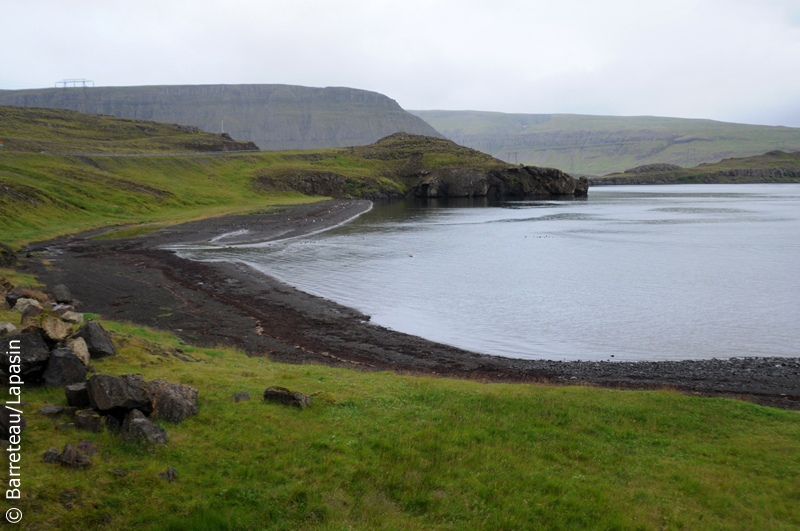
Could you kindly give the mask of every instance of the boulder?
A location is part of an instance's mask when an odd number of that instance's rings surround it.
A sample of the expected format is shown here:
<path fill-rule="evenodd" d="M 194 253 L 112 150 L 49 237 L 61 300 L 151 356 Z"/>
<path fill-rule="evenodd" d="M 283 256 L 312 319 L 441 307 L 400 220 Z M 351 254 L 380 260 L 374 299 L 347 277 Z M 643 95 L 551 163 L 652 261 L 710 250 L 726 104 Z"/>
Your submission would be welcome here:
<path fill-rule="evenodd" d="M 52 352 L 45 370 L 42 377 L 46 386 L 53 387 L 61 387 L 86 381 L 86 368 L 82 361 L 68 348 L 58 348 Z"/>
<path fill-rule="evenodd" d="M 62 320 L 69 323 L 78 324 L 82 324 L 84 321 L 84 315 L 81 313 L 73 311 L 65 311 L 61 316 Z"/>
<path fill-rule="evenodd" d="M 6 300 L 12 308 L 16 305 L 17 301 L 22 298 L 31 299 L 35 299 L 40 303 L 44 303 L 48 300 L 48 296 L 43 292 L 26 287 L 17 286 L 7 292 L 6 296 Z"/>
<path fill-rule="evenodd" d="M 4 405 L 0 405 L 0 440 L 8 440 L 10 435 L 18 435 L 14 429 L 13 432 L 11 427 L 18 426 L 20 432 L 26 428 L 27 424 L 25 417 Z"/>
<path fill-rule="evenodd" d="M 64 342 L 73 332 L 73 326 L 51 315 L 46 315 L 41 322 L 41 326 L 48 338 L 55 342 Z"/>
<path fill-rule="evenodd" d="M 84 408 L 88 407 L 91 405 L 87 388 L 87 382 L 83 381 L 72 385 L 65 386 L 65 393 L 68 404 L 73 407 Z"/>
<path fill-rule="evenodd" d="M 0 322 L 0 337 L 2 337 L 17 330 L 17 328 L 12 324 L 8 322 Z"/>
<path fill-rule="evenodd" d="M 42 337 L 36 333 L 13 333 L 0 338 L 0 368 L 8 376 L 10 369 L 10 357 L 4 354 L 8 352 L 19 352 L 20 360 L 20 375 L 26 383 L 39 380 L 45 368 L 50 357 L 50 351 Z M 16 346 L 18 350 L 11 349 Z"/>
<path fill-rule="evenodd" d="M 87 366 L 87 371 L 90 363 L 90 354 L 87 346 L 83 338 L 74 338 L 67 340 L 66 344 L 67 348 L 70 348 L 81 361 Z"/>
<path fill-rule="evenodd" d="M 65 446 L 64 451 L 58 456 L 58 460 L 63 466 L 67 466 L 75 468 L 83 468 L 93 465 L 86 455 L 78 451 L 72 443 Z"/>
<path fill-rule="evenodd" d="M 311 403 L 311 398 L 310 396 L 281 387 L 270 387 L 265 390 L 264 396 L 264 400 L 278 403 L 286 405 L 291 405 L 303 408 L 308 407 Z"/>
<path fill-rule="evenodd" d="M 16 253 L 14 252 L 12 248 L 5 244 L 0 243 L 0 267 L 13 267 L 16 265 L 17 259 Z"/>
<path fill-rule="evenodd" d="M 165 444 L 167 441 L 167 433 L 159 426 L 148 419 L 142 412 L 137 409 L 133 409 L 126 417 L 122 425 L 120 432 L 124 439 L 141 439 L 152 444 Z"/>
<path fill-rule="evenodd" d="M 170 482 L 177 480 L 178 476 L 177 470 L 170 466 L 167 470 L 158 474 L 159 477 L 166 480 Z"/>
<path fill-rule="evenodd" d="M 66 411 L 63 406 L 53 405 L 49 405 L 39 409 L 38 413 L 46 416 L 55 418 L 59 416 Z"/>
<path fill-rule="evenodd" d="M 76 427 L 87 431 L 102 432 L 105 424 L 104 419 L 97 410 L 90 409 L 79 411 L 75 414 L 75 420 L 74 422 Z"/>
<path fill-rule="evenodd" d="M 152 411 L 151 400 L 148 394 L 147 386 L 141 375 L 133 375 L 113 376 L 105 374 L 98 374 L 92 376 L 87 383 L 87 388 L 90 402 L 93 408 L 102 411 L 108 411 L 121 408 L 128 409 L 140 408 L 148 412 Z"/>
<path fill-rule="evenodd" d="M 75 338 L 81 338 L 85 341 L 92 358 L 98 358 L 110 355 L 114 355 L 117 353 L 110 336 L 103 328 L 100 324 L 95 321 L 90 321 L 80 328 L 74 335 Z"/>
<path fill-rule="evenodd" d="M 197 402 L 199 391 L 191 386 L 183 384 L 169 384 L 162 380 L 147 382 L 147 387 L 153 410 L 153 417 L 176 423 L 180 422 L 198 413 Z"/>
<path fill-rule="evenodd" d="M 12 308 L 12 311 L 18 313 L 23 314 L 24 317 L 38 315 L 43 309 L 41 303 L 35 299 L 29 298 L 18 298 L 15 302 Z M 33 308 L 39 312 L 37 313 L 29 312 L 29 308 Z"/>
<path fill-rule="evenodd" d="M 52 290 L 52 294 L 55 301 L 59 303 L 67 304 L 72 302 L 72 297 L 70 293 L 68 288 L 64 284 L 60 284 L 55 286 Z"/>
<path fill-rule="evenodd" d="M 240 402 L 241 401 L 249 401 L 251 398 L 248 392 L 242 391 L 232 395 L 232 397 L 236 403 Z"/>
<path fill-rule="evenodd" d="M 50 447 L 42 456 L 44 463 L 55 464 L 59 462 L 59 453 L 56 447 Z"/>

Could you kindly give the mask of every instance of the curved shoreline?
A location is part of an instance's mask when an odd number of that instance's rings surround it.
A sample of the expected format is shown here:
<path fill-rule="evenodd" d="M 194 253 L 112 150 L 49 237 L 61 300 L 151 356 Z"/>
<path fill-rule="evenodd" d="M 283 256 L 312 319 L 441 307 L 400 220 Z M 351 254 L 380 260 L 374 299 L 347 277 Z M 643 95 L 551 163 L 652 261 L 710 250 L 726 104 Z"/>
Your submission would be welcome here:
<path fill-rule="evenodd" d="M 736 359 L 645 362 L 569 362 L 515 359 L 479 354 L 369 324 L 369 317 L 351 308 L 299 291 L 240 262 L 193 262 L 163 248 L 211 242 L 233 245 L 251 242 L 267 242 L 308 235 L 340 224 L 372 208 L 370 201 L 340 200 L 281 208 L 267 213 L 212 218 L 170 227 L 138 239 L 89 240 L 85 234 L 32 245 L 25 250 L 41 252 L 42 256 L 25 260 L 25 265 L 50 287 L 63 282 L 83 304 L 83 308 L 113 320 L 123 320 L 175 332 L 188 343 L 209 346 L 223 344 L 240 348 L 252 356 L 265 356 L 280 362 L 338 365 L 368 370 L 381 370 L 498 382 L 520 382 L 596 386 L 624 389 L 671 389 L 700 395 L 739 398 L 765 405 L 800 410 L 800 358 L 740 358 Z"/>

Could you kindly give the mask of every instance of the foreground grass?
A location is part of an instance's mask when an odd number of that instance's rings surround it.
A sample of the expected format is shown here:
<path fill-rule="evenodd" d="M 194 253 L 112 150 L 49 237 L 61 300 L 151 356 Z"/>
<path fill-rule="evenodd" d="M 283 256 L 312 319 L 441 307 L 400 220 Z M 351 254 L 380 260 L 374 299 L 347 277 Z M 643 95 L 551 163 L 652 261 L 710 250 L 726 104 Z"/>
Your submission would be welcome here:
<path fill-rule="evenodd" d="M 99 373 L 142 373 L 145 378 L 187 383 L 200 389 L 199 415 L 176 425 L 162 423 L 171 436 L 167 445 L 158 449 L 120 440 L 117 435 L 57 430 L 56 422 L 35 413 L 47 404 L 66 404 L 62 389 L 25 388 L 29 426 L 24 433 L 22 528 L 210 530 L 239 529 L 559 529 L 797 529 L 800 523 L 800 415 L 731 400 L 691 397 L 669 392 L 629 392 L 578 387 L 507 385 L 362 372 L 320 366 L 279 364 L 230 350 L 193 348 L 171 335 L 130 325 L 106 322 L 121 350 L 118 356 L 94 362 Z M 42 463 L 40 456 L 47 448 L 83 441 L 97 446 L 91 469 L 75 470 Z M 262 402 L 261 395 L 270 384 L 316 394 L 312 406 L 304 411 Z M 173 484 L 156 477 L 170 465 L 181 474 Z M 248 390 L 253 400 L 236 404 L 230 396 Z M 176 347 L 199 361 L 183 361 L 174 356 Z M 115 468 L 129 473 L 122 478 L 112 472 Z"/>

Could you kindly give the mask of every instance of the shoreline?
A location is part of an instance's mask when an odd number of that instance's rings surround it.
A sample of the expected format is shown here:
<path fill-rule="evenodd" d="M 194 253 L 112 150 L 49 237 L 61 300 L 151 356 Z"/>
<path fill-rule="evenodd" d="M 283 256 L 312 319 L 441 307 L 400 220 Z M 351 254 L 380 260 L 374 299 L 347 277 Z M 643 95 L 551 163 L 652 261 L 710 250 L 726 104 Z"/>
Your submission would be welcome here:
<path fill-rule="evenodd" d="M 244 243 L 276 241 L 305 236 L 340 225 L 371 209 L 371 202 L 363 200 L 338 200 L 279 208 L 265 213 L 211 218 L 174 226 L 135 239 L 89 240 L 89 233 L 30 245 L 24 250 L 43 254 L 22 260 L 23 268 L 33 271 L 50 287 L 63 282 L 82 303 L 82 309 L 100 314 L 104 319 L 124 321 L 171 331 L 188 343 L 203 346 L 227 345 L 240 348 L 251 356 L 261 356 L 287 363 L 314 363 L 376 371 L 387 370 L 403 373 L 496 382 L 562 385 L 588 385 L 618 389 L 668 389 L 697 395 L 736 398 L 784 409 L 800 410 L 800 358 L 743 358 L 703 360 L 631 362 L 523 360 L 476 353 L 369 324 L 369 316 L 326 299 L 304 293 L 241 262 L 195 262 L 177 256 L 174 247 L 211 242 L 233 245 Z"/>

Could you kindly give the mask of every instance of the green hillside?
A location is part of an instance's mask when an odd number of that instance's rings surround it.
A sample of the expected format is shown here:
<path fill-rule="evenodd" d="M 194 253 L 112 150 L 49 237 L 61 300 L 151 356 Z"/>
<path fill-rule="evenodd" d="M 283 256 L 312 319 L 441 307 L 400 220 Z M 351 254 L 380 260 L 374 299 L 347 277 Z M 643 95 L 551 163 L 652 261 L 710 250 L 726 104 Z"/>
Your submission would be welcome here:
<path fill-rule="evenodd" d="M 506 161 L 557 168 L 574 175 L 602 175 L 652 163 L 667 163 L 687 167 L 706 162 L 716 162 L 726 158 L 756 155 L 773 150 L 800 151 L 800 128 L 758 126 L 703 120 L 650 117 L 623 117 L 557 114 L 511 114 L 473 111 L 409 111 L 423 119 L 448 138 L 458 143 L 484 152 Z"/>
<path fill-rule="evenodd" d="M 342 87 L 315 88 L 285 85 L 184 85 L 177 86 L 99 87 L 0 91 L 0 105 L 67 109 L 81 112 L 193 126 L 216 133 L 226 132 L 238 140 L 251 141 L 264 150 L 308 149 L 365 145 L 397 131 L 432 136 L 442 136 L 425 122 L 405 111 L 393 100 L 379 93 Z"/>
<path fill-rule="evenodd" d="M 591 185 L 618 184 L 658 184 L 691 183 L 750 183 L 773 182 L 800 182 L 800 151 L 789 153 L 776 150 L 762 155 L 750 157 L 726 159 L 717 163 L 706 163 L 690 168 L 669 167 L 661 164 L 647 165 L 629 169 L 623 172 L 590 179 Z"/>
<path fill-rule="evenodd" d="M 402 177 L 420 169 L 454 168 L 501 169 L 508 165 L 487 155 L 441 138 L 396 134 L 368 146 L 301 151 L 209 154 L 205 142 L 226 140 L 219 135 L 201 132 L 183 132 L 182 127 L 56 110 L 0 107 L 0 139 L 7 139 L 0 158 L 0 242 L 15 245 L 108 225 L 175 222 L 262 208 L 269 205 L 313 201 L 309 196 L 372 197 L 403 196 L 412 184 Z M 197 151 L 197 155 L 129 156 L 77 156 L 39 153 L 44 149 L 52 151 L 147 153 L 156 152 Z M 249 147 L 247 143 L 227 141 L 231 147 Z"/>

